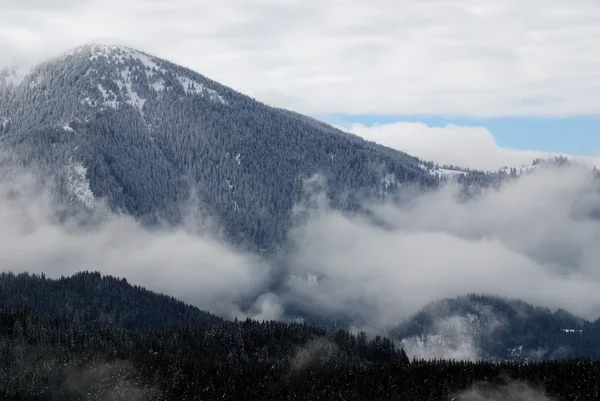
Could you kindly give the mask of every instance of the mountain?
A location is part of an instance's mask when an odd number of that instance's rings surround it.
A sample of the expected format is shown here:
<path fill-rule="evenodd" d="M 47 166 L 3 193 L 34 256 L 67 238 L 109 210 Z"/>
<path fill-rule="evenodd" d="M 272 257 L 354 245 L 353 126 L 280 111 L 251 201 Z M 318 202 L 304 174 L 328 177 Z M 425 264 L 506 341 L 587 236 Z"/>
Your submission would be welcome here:
<path fill-rule="evenodd" d="M 32 308 L 42 318 L 58 317 L 67 318 L 77 324 L 81 324 L 93 322 L 108 323 L 127 329 L 138 330 L 148 329 L 159 330 L 184 327 L 194 327 L 223 322 L 220 318 L 168 296 L 155 293 L 140 287 L 129 284 L 126 279 L 121 279 L 96 273 L 84 272 L 54 280 L 46 277 L 24 273 L 16 275 L 2 272 L 0 276 L 0 303 L 8 307 L 19 307 L 26 306 Z"/>
<path fill-rule="evenodd" d="M 536 307 L 522 301 L 482 295 L 469 295 L 450 299 L 439 300 L 428 305 L 394 329 L 390 336 L 399 340 L 409 353 L 421 355 L 444 357 L 448 355 L 495 360 L 524 360 L 557 359 L 580 357 L 600 358 L 599 322 L 592 323 L 562 310 L 552 311 L 548 308 Z"/>
<path fill-rule="evenodd" d="M 56 196 L 63 203 L 93 209 L 101 198 L 114 210 L 119 210 L 150 224 L 179 224 L 188 214 L 190 204 L 216 219 L 231 241 L 258 249 L 272 250 L 283 240 L 291 222 L 291 207 L 304 198 L 304 180 L 320 173 L 327 181 L 327 191 L 333 206 L 350 210 L 357 209 L 359 198 L 383 199 L 405 184 L 427 187 L 436 186 L 439 179 L 421 166 L 417 158 L 364 140 L 303 115 L 265 105 L 188 69 L 136 50 L 121 46 L 86 45 L 37 66 L 24 76 L 12 74 L 10 79 L 0 80 L 0 146 L 11 155 L 8 161 L 34 169 L 47 178 L 53 177 L 59 190 Z"/>

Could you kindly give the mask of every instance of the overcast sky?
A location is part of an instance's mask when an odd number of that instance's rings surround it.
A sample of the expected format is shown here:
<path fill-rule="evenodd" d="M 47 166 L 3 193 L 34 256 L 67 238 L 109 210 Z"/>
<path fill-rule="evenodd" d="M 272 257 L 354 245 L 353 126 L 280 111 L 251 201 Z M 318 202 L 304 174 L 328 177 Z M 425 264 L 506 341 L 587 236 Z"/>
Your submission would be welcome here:
<path fill-rule="evenodd" d="M 490 119 L 523 118 L 526 122 L 510 129 L 524 137 L 534 130 L 536 141 L 509 140 L 497 146 L 526 150 L 548 150 L 597 156 L 600 145 L 599 123 L 570 124 L 572 118 L 596 118 L 600 109 L 600 3 L 596 0 L 527 0 L 204 0 L 0 0 L 0 57 L 6 61 L 17 55 L 22 58 L 47 56 L 89 41 L 133 46 L 189 67 L 225 84 L 269 103 L 307 113 L 328 120 L 331 115 L 343 115 L 345 122 L 364 125 L 362 115 L 380 123 L 378 116 L 388 116 L 386 132 L 408 126 L 395 123 L 421 123 L 433 128 L 432 118 L 463 119 L 458 125 L 484 127 L 498 141 L 506 136 L 509 128 L 491 127 Z M 562 135 L 545 138 L 540 125 L 532 124 L 542 118 L 560 119 Z M 473 145 L 457 135 L 451 153 Z M 482 153 L 486 148 L 477 148 L 467 154 L 464 165 L 478 163 L 467 156 Z M 379 131 L 355 130 L 372 139 Z M 406 143 L 396 138 L 393 145 L 404 150 Z M 516 157 L 512 156 L 499 162 L 506 165 Z M 418 156 L 426 157 L 429 153 L 426 147 Z M 456 135 L 452 126 L 448 135 Z"/>

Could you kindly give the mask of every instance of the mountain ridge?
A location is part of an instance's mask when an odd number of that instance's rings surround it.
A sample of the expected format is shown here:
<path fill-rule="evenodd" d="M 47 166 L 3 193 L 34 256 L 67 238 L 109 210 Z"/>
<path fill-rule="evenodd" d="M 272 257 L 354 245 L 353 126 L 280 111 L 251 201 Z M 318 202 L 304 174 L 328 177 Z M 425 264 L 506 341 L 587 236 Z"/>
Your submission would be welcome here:
<path fill-rule="evenodd" d="M 9 307 L 29 307 L 35 310 L 37 314 L 44 318 L 57 317 L 66 318 L 78 324 L 94 322 L 110 324 L 126 329 L 135 330 L 159 330 L 189 327 L 194 327 L 223 322 L 221 318 L 177 300 L 173 297 L 147 290 L 142 287 L 129 284 L 126 279 L 101 274 L 97 272 L 81 272 L 71 276 L 54 279 L 42 275 L 33 275 L 26 273 L 17 274 L 0 272 L 0 304 Z"/>

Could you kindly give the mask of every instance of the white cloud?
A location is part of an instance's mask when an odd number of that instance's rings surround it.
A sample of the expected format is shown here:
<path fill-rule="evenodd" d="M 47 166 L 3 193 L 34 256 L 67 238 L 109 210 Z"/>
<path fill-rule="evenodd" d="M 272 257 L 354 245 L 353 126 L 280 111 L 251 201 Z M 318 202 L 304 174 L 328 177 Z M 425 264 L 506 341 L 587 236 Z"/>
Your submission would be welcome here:
<path fill-rule="evenodd" d="M 371 206 L 376 220 L 386 222 L 385 228 L 366 219 L 346 216 L 332 210 L 322 209 L 321 214 L 291 233 L 295 251 L 285 260 L 291 274 L 287 291 L 281 295 L 282 302 L 300 305 L 321 314 L 346 314 L 359 326 L 382 328 L 396 324 L 432 300 L 471 293 L 493 294 L 556 308 L 560 307 L 589 318 L 597 318 L 600 313 L 600 275 L 595 262 L 599 254 L 595 239 L 600 233 L 598 214 L 599 191 L 588 170 L 582 168 L 543 169 L 506 185 L 500 190 L 488 190 L 473 200 L 464 203 L 457 188 L 450 187 L 420 196 L 403 205 Z"/>
<path fill-rule="evenodd" d="M 77 218 L 62 223 L 57 221 L 55 205 L 45 190 L 40 190 L 36 180 L 29 175 L 11 174 L 4 176 L 6 166 L 2 166 L 0 178 L 0 271 L 39 273 L 44 272 L 51 277 L 73 274 L 84 270 L 100 272 L 126 278 L 137 285 L 174 296 L 226 317 L 245 316 L 245 299 L 262 293 L 270 280 L 270 266 L 255 255 L 239 251 L 208 233 L 200 234 L 182 228 L 150 230 L 141 226 L 131 217 L 111 214 L 101 210 L 97 212 L 103 215 L 100 223 L 93 228 L 82 226 Z M 264 297 L 253 308 L 251 315 L 277 317 L 277 309 L 268 304 L 268 298 Z"/>
<path fill-rule="evenodd" d="M 426 160 L 442 164 L 448 164 L 470 168 L 495 171 L 505 166 L 514 167 L 529 166 L 535 158 L 548 158 L 555 154 L 533 150 L 520 150 L 500 147 L 495 140 L 491 132 L 484 127 L 470 126 L 463 126 L 450 124 L 443 127 L 432 127 L 420 122 L 396 122 L 387 124 L 376 124 L 371 126 L 355 123 L 344 125 L 339 128 L 360 136 L 368 140 L 399 150 Z M 568 155 L 584 163 L 594 163 L 600 166 L 600 160 L 579 156 Z"/>
<path fill-rule="evenodd" d="M 450 186 L 408 199 L 402 204 L 365 204 L 372 212 L 372 218 L 345 215 L 329 208 L 323 189 L 327 184 L 318 178 L 308 182 L 306 188 L 316 198 L 306 203 L 308 220 L 292 229 L 281 254 L 269 260 L 238 250 L 208 234 L 198 234 L 184 228 L 147 230 L 129 217 L 108 214 L 100 225 L 78 225 L 78 221 L 58 222 L 53 204 L 19 174 L 0 175 L 0 270 L 43 272 L 53 277 L 85 270 L 94 270 L 127 278 L 132 283 L 171 295 L 224 316 L 252 316 L 263 320 L 282 317 L 292 307 L 327 317 L 348 317 L 354 326 L 379 331 L 391 327 L 433 300 L 471 293 L 481 293 L 516 298 L 553 308 L 561 307 L 591 319 L 600 316 L 600 272 L 597 267 L 600 250 L 596 244 L 600 233 L 600 192 L 588 169 L 572 168 L 541 170 L 505 185 L 499 190 L 491 189 L 467 203 L 458 194 L 458 189 Z"/>
<path fill-rule="evenodd" d="M 224 0 L 218 1 L 158 0 L 64 0 L 56 2 L 1 0 L 0 49 L 47 53 L 99 38 L 119 38 L 111 40 L 138 47 L 190 67 L 206 75 L 267 102 L 309 113 L 386 114 L 435 114 L 479 116 L 566 115 L 597 114 L 600 110 L 597 100 L 600 94 L 600 53 L 600 3 L 594 0 L 565 1 L 471 0 Z"/>

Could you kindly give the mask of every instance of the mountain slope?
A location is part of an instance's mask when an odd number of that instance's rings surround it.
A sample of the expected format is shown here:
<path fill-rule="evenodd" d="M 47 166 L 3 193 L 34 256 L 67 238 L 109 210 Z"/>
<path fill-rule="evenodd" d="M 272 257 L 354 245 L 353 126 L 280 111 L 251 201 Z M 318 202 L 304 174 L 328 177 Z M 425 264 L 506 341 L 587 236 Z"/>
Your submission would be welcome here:
<path fill-rule="evenodd" d="M 319 173 L 327 179 L 328 191 L 334 206 L 351 209 L 357 205 L 357 195 L 381 199 L 405 183 L 428 187 L 436 184 L 438 179 L 422 169 L 418 159 L 342 132 L 316 120 L 291 112 L 267 106 L 185 68 L 132 49 L 116 46 L 87 45 L 38 66 L 16 84 L 0 84 L 0 118 L 5 121 L 0 138 L 0 146 L 12 150 L 17 162 L 33 165 L 44 174 L 54 176 L 60 188 L 66 188 L 61 200 L 91 208 L 99 198 L 105 198 L 113 209 L 119 209 L 150 223 L 162 221 L 181 223 L 190 203 L 200 204 L 205 213 L 218 219 L 231 240 L 270 250 L 283 239 L 291 221 L 291 208 L 303 195 L 303 180 Z"/>
<path fill-rule="evenodd" d="M 32 308 L 42 317 L 58 316 L 72 320 L 76 323 L 100 322 L 113 324 L 126 329 L 147 329 L 158 330 L 183 327 L 193 327 L 222 322 L 220 318 L 170 297 L 152 292 L 140 287 L 131 285 L 125 280 L 93 273 L 85 272 L 55 280 L 42 276 L 30 275 L 25 273 L 16 275 L 2 272 L 0 276 L 0 304 L 10 307 L 26 306 Z"/>

